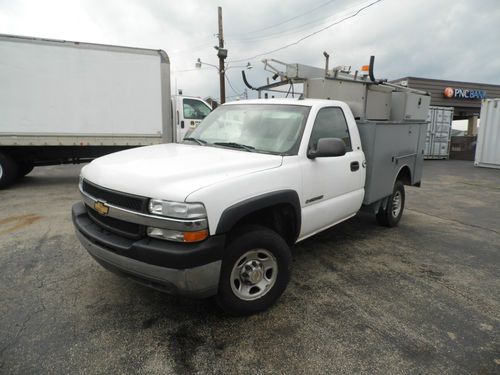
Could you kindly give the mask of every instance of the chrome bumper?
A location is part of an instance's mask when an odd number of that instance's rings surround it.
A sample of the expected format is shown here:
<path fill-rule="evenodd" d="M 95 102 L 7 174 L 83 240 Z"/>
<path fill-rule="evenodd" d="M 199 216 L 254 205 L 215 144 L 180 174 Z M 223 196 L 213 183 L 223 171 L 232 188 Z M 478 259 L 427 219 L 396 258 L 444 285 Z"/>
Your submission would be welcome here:
<path fill-rule="evenodd" d="M 187 269 L 177 269 L 167 268 L 145 263 L 119 255 L 100 246 L 92 242 L 77 229 L 76 234 L 79 240 L 89 253 L 93 257 L 102 265 L 108 269 L 123 276 L 127 276 L 144 285 L 170 293 L 202 298 L 211 296 L 217 294 L 221 265 L 221 261 L 217 261 L 196 267 Z"/>

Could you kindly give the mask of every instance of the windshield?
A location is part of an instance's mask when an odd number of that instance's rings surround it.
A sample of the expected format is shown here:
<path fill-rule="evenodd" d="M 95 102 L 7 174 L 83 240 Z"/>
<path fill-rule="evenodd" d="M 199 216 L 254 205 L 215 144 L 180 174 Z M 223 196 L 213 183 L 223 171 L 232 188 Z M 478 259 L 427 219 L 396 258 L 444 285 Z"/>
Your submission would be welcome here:
<path fill-rule="evenodd" d="M 207 116 L 196 129 L 186 136 L 192 140 L 196 139 L 199 143 L 222 146 L 232 147 L 247 151 L 264 152 L 280 154 L 296 154 L 310 107 L 295 105 L 267 104 L 237 104 L 219 107 Z"/>

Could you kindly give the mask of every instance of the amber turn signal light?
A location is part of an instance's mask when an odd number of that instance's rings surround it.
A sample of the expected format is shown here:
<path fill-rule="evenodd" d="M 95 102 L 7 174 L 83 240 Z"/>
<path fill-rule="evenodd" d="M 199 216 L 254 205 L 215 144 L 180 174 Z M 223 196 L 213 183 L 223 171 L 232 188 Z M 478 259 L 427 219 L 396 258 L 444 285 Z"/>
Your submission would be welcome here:
<path fill-rule="evenodd" d="M 202 231 L 186 232 L 183 233 L 184 237 L 184 242 L 198 242 L 203 240 L 207 238 L 208 236 L 208 230 L 200 230 Z"/>

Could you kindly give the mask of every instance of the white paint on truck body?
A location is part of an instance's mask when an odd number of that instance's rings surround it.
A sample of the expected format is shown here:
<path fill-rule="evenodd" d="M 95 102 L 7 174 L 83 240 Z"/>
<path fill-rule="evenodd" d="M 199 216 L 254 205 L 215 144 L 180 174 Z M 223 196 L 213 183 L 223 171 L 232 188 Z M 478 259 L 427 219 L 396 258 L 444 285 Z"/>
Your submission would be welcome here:
<path fill-rule="evenodd" d="M 162 58 L 161 51 L 122 47 L 95 45 L 75 42 L 34 40 L 2 36 L 0 42 L 0 135 L 8 134 L 27 135 L 49 135 L 162 136 L 164 120 L 162 112 L 162 100 L 170 101 L 170 93 L 165 93 L 166 87 L 162 89 L 161 70 Z"/>

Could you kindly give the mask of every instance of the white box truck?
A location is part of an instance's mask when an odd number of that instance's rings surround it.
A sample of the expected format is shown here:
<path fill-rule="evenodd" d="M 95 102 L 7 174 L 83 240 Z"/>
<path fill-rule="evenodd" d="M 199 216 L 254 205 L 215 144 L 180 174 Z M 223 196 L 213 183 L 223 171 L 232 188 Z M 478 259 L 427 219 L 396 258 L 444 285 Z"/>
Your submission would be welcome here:
<path fill-rule="evenodd" d="M 161 50 L 155 50 L 5 35 L 0 36 L 0 188 L 8 185 L 31 171 L 34 166 L 86 162 L 103 155 L 127 148 L 182 140 L 186 131 L 196 126 L 211 110 L 210 106 L 199 98 L 170 95 L 170 64 L 167 54 Z"/>
<path fill-rule="evenodd" d="M 148 286 L 168 292 L 200 297 L 215 296 L 220 306 L 231 314 L 247 314 L 263 310 L 272 305 L 286 288 L 290 275 L 291 259 L 290 246 L 353 216 L 362 208 L 375 214 L 379 223 L 391 227 L 397 225 L 403 213 L 405 200 L 404 185 L 420 186 L 429 96 L 350 75 L 318 83 L 319 94 L 309 89 L 309 95 L 328 95 L 329 99 L 265 99 L 227 103 L 217 108 L 180 144 L 157 145 L 119 152 L 95 160 L 82 169 L 80 183 L 82 201 L 73 205 L 72 216 L 78 238 L 90 255 L 106 268 Z M 350 105 L 336 96 L 349 98 Z M 362 93 L 368 91 L 368 99 Z"/>

